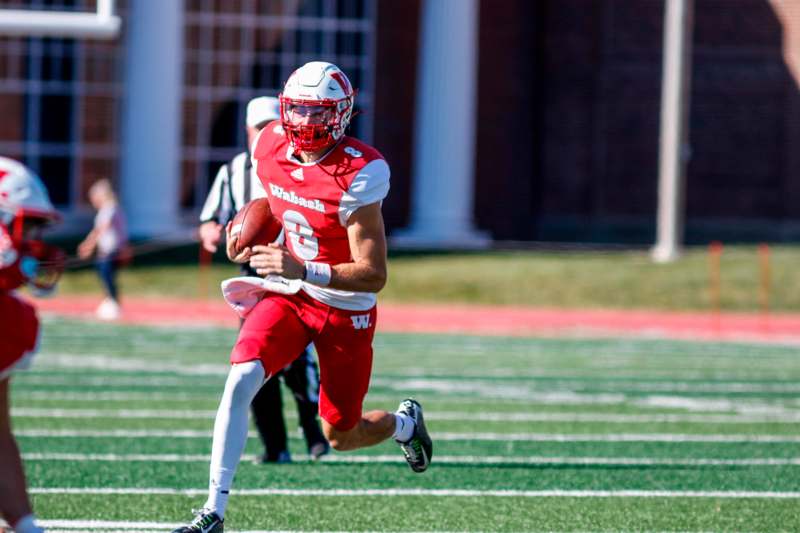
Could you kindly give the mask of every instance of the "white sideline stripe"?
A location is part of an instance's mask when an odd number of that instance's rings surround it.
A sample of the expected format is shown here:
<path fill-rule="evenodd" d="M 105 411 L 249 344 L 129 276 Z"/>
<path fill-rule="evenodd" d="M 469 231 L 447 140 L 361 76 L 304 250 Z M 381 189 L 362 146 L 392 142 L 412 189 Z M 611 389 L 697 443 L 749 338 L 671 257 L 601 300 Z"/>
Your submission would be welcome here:
<path fill-rule="evenodd" d="M 19 401 L 28 399 L 37 400 L 70 401 L 135 401 L 139 400 L 162 401 L 199 401 L 207 397 L 207 392 L 172 392 L 168 393 L 152 392 L 127 392 L 107 391 L 101 392 L 88 390 L 84 391 L 53 391 L 27 390 L 16 395 Z"/>
<path fill-rule="evenodd" d="M 436 456 L 436 463 L 465 464 L 473 464 L 572 465 L 691 466 L 800 466 L 800 458 L 719 459 L 705 458 L 594 457 L 508 456 Z M 208 462 L 211 456 L 199 454 L 99 454 L 65 453 L 23 453 L 23 459 L 27 461 L 92 461 L 117 462 Z M 405 464 L 405 459 L 399 455 L 334 455 L 321 458 L 321 462 L 353 464 L 364 463 L 392 463 Z M 308 455 L 298 455 L 293 458 L 301 462 L 312 461 Z"/>
<path fill-rule="evenodd" d="M 556 390 L 580 392 L 586 389 L 601 389 L 606 393 L 623 392 L 740 393 L 787 393 L 800 392 L 800 383 L 750 383 L 736 380 L 719 382 L 713 381 L 698 382 L 680 381 L 667 381 L 661 382 L 624 380 L 620 381 L 577 377 L 547 381 L 548 386 Z M 410 391 L 432 391 L 444 393 L 466 393 L 511 398 L 530 395 L 542 386 L 536 380 L 547 375 L 519 376 L 523 379 L 500 383 L 496 379 L 477 376 L 463 376 L 453 375 L 446 378 L 425 378 L 413 376 L 402 376 L 390 378 L 377 376 L 370 382 L 374 386 L 405 392 Z M 194 386 L 198 385 L 198 375 L 203 377 L 202 385 L 212 387 L 222 387 L 228 366 L 212 366 L 220 370 L 198 373 L 182 377 L 175 375 L 149 376 L 145 378 L 126 376 L 98 376 L 28 375 L 23 378 L 25 384 L 100 386 L 134 386 L 144 388 Z M 143 370 L 159 370 L 157 361 L 149 361 Z M 179 373 L 169 369 L 170 374 Z M 51 367 L 55 370 L 62 367 Z"/>
<path fill-rule="evenodd" d="M 709 434 L 668 434 L 661 433 L 643 434 L 570 434 L 530 433 L 462 433 L 438 432 L 433 435 L 435 440 L 450 441 L 489 441 L 570 442 L 718 442 L 733 443 L 800 443 L 800 436 L 792 435 Z M 102 438 L 158 438 L 162 437 L 183 438 L 211 438 L 211 431 L 185 430 L 70 430 L 24 429 L 13 432 L 18 437 Z M 257 437 L 256 432 L 249 432 L 249 437 Z"/>
<path fill-rule="evenodd" d="M 37 524 L 47 528 L 49 533 L 57 533 L 61 531 L 72 533 L 76 530 L 102 530 L 106 533 L 134 533 L 138 532 L 147 533 L 163 533 L 164 530 L 176 527 L 177 523 L 167 522 L 139 522 L 115 521 L 81 520 L 50 519 L 52 520 L 37 520 Z M 231 533 L 350 533 L 347 531 L 292 530 L 290 530 L 232 530 Z M 361 533 L 461 533 L 463 532 L 443 531 L 436 530 L 435 532 L 418 532 L 366 531 Z M 713 533 L 711 532 L 695 531 L 691 532 L 685 531 L 660 531 L 658 533 Z M 547 533 L 559 533 L 559 532 L 547 529 Z M 544 533 L 533 530 L 529 530 L 529 533 Z M 640 533 L 655 533 L 650 531 L 644 530 Z M 592 532 L 584 531 L 576 533 L 594 533 Z M 108 531 L 109 528 L 119 528 L 115 530 Z M 745 533 L 732 531 L 731 533 Z"/>
<path fill-rule="evenodd" d="M 178 522 L 136 522 L 114 521 L 53 519 L 51 520 L 37 520 L 37 524 L 46 528 L 49 533 L 57 533 L 61 531 L 68 533 L 73 533 L 77 530 L 81 531 L 90 530 L 104 531 L 102 533 L 161 533 L 165 530 L 171 530 L 177 526 Z M 349 533 L 345 531 L 293 530 L 231 530 L 231 533 Z M 433 532 L 415 532 L 418 533 L 458 533 L 458 532 L 437 531 Z M 393 533 L 389 531 L 372 532 L 367 531 L 362 533 Z M 405 533 L 416 533 L 414 532 L 401 532 Z"/>
<path fill-rule="evenodd" d="M 800 413 L 763 413 L 746 415 L 726 414 L 705 415 L 699 414 L 616 414 L 594 413 L 530 413 L 488 412 L 480 413 L 458 412 L 434 412 L 425 415 L 427 420 L 510 422 L 572 422 L 640 424 L 661 423 L 711 423 L 718 424 L 789 423 L 794 424 L 800 422 Z M 12 416 L 31 418 L 81 418 L 150 419 L 213 419 L 217 411 L 205 410 L 183 410 L 179 411 L 144 409 L 64 409 L 12 407 Z"/>
<path fill-rule="evenodd" d="M 191 392 L 187 391 L 166 393 L 157 392 L 107 391 L 54 391 L 26 390 L 16 394 L 19 399 L 96 401 L 101 400 L 113 401 L 162 400 L 170 401 L 207 399 L 207 392 Z M 624 394 L 595 394 L 577 393 L 566 391 L 554 391 L 552 392 L 532 392 L 520 397 L 505 397 L 501 398 L 481 397 L 481 401 L 497 401 L 519 403 L 523 402 L 527 404 L 531 402 L 550 404 L 587 405 L 596 405 L 600 404 L 613 405 L 622 404 L 628 401 Z M 396 394 L 370 393 L 369 400 L 375 402 L 395 402 L 399 399 Z"/>
<path fill-rule="evenodd" d="M 117 521 L 81 520 L 50 519 L 52 520 L 37 520 L 37 524 L 47 528 L 50 533 L 61 531 L 73 532 L 77 529 L 82 530 L 94 530 L 116 528 L 119 532 L 129 533 L 142 532 L 146 533 L 155 532 L 161 533 L 166 529 L 174 528 L 177 523 L 167 522 L 139 522 Z M 236 532 L 232 531 L 231 533 L 349 533 L 345 531 L 292 530 L 292 532 L 284 530 L 243 530 Z M 434 532 L 401 532 L 404 533 L 458 533 L 438 530 Z M 699 531 L 689 532 L 680 532 L 662 531 L 659 533 L 712 533 Z M 394 533 L 390 531 L 366 531 L 362 533 Z M 549 529 L 548 533 L 559 533 Z M 648 531 L 642 531 L 642 533 L 653 533 Z M 55 528 L 65 528 L 63 531 Z M 105 533 L 115 533 L 113 530 Z M 577 532 L 581 533 L 593 533 L 591 532 Z M 537 533 L 535 530 L 529 533 Z M 734 533 L 744 533 L 742 532 L 730 532 Z"/>
<path fill-rule="evenodd" d="M 47 520 L 37 519 L 37 524 L 49 529 L 53 528 L 84 529 L 116 528 L 128 530 L 132 528 L 145 529 L 166 529 L 171 527 L 175 528 L 175 524 L 170 522 L 144 522 L 122 521 L 84 520 L 76 520 L 54 519 Z"/>
<path fill-rule="evenodd" d="M 175 374 L 179 377 L 217 377 L 227 375 L 228 365 L 224 363 L 202 363 L 188 366 L 163 360 L 106 354 L 73 354 L 61 352 L 48 354 L 38 367 L 42 370 L 56 369 L 85 369 L 106 371 L 115 370 L 132 372 L 139 371 Z M 568 383 L 569 379 L 550 372 L 520 373 L 519 369 L 483 369 L 478 373 L 469 373 L 454 376 L 448 372 L 447 377 L 475 379 L 529 378 L 533 379 L 551 377 L 561 378 L 558 383 Z M 693 386 L 708 384 L 718 385 L 718 382 L 709 380 L 706 373 L 698 371 L 677 371 L 673 369 L 662 369 L 658 372 L 684 385 Z M 629 367 L 634 357 L 611 357 L 606 355 L 603 360 L 618 369 Z M 720 362 L 719 356 L 704 357 L 695 354 L 693 361 L 695 365 L 703 365 L 702 361 L 706 360 L 717 366 Z M 736 374 L 723 379 L 738 385 L 744 380 L 756 377 L 751 375 L 744 377 Z M 436 375 L 404 374 L 405 379 L 437 379 Z M 759 374 L 764 381 L 776 378 L 773 372 Z M 623 376 L 629 379 L 636 377 L 624 372 Z M 580 359 L 590 359 L 590 355 L 583 355 Z M 785 357 L 778 360 L 790 359 Z M 382 379 L 380 375 L 375 378 Z"/>
<path fill-rule="evenodd" d="M 129 529 L 109 529 L 102 527 L 98 528 L 84 527 L 60 529 L 54 529 L 45 525 L 48 533 L 75 533 L 81 531 L 96 531 L 100 533 L 164 533 L 164 528 L 172 529 L 178 525 L 178 521 L 171 523 L 165 523 L 162 528 L 146 529 L 141 529 L 137 528 Z M 343 531 L 317 531 L 289 530 L 279 530 L 249 529 L 245 530 L 233 529 L 228 533 L 350 533 Z M 391 532 L 384 531 L 362 532 L 365 533 L 464 533 L 453 531 L 440 531 L 427 531 L 409 532 L 405 531 Z M 44 521 L 40 520 L 38 522 L 43 525 Z M 698 533 L 693 531 L 683 533 Z M 543 533 L 553 533 L 552 531 L 548 531 Z M 534 531 L 533 533 L 540 533 Z"/>
<path fill-rule="evenodd" d="M 77 531 L 96 531 L 100 533 L 164 533 L 164 529 L 107 529 L 103 528 L 97 529 L 86 528 L 68 529 L 54 529 L 47 527 L 47 533 L 74 533 Z M 344 531 L 335 531 L 271 530 L 257 529 L 239 530 L 229 530 L 229 533 L 351 533 Z M 465 533 L 462 531 L 442 531 L 437 530 L 433 531 L 367 531 L 358 533 Z M 714 531 L 668 531 L 661 530 L 657 531 L 643 531 L 640 533 L 719 533 Z M 528 529 L 523 533 L 560 533 L 549 529 L 546 531 L 539 531 Z M 595 532 L 582 531 L 577 533 L 607 533 L 603 531 Z M 731 531 L 727 533 L 745 533 L 743 532 Z M 168 525 L 173 528 L 178 522 Z M 477 531 L 473 533 L 486 533 L 488 532 Z M 568 533 L 576 533 L 575 530 Z"/>
<path fill-rule="evenodd" d="M 239 489 L 234 492 L 239 496 L 269 496 L 273 495 L 294 496 L 330 496 L 334 497 L 353 496 L 423 496 L 446 497 L 514 497 L 537 498 L 543 497 L 592 498 L 628 498 L 632 497 L 647 498 L 744 498 L 771 499 L 800 499 L 800 492 L 760 491 L 683 491 L 661 490 L 479 490 L 453 489 L 260 489 Z M 208 489 L 134 488 L 30 488 L 29 492 L 35 494 L 108 495 L 170 495 L 199 496 L 208 494 Z"/>
<path fill-rule="evenodd" d="M 184 410 L 180 411 L 160 410 L 103 409 L 61 409 L 39 408 L 11 408 L 12 416 L 30 418 L 106 418 L 129 419 L 213 419 L 217 411 L 205 410 Z"/>
<path fill-rule="evenodd" d="M 637 380 L 628 379 L 620 380 L 573 377 L 546 381 L 549 388 L 578 392 L 588 389 L 601 389 L 605 392 L 674 392 L 759 393 L 800 392 L 800 382 L 779 383 L 751 383 L 739 380 L 694 382 L 671 380 L 667 381 Z M 426 390 L 451 393 L 455 392 L 480 394 L 490 392 L 503 395 L 503 388 L 508 396 L 529 392 L 532 388 L 543 385 L 535 380 L 541 376 L 525 376 L 521 379 L 499 384 L 491 378 L 485 378 L 453 375 L 447 378 L 425 378 L 421 377 L 407 378 L 400 376 L 393 379 L 377 377 L 370 382 L 372 386 L 386 387 L 397 391 Z"/>
<path fill-rule="evenodd" d="M 735 412 L 741 415 L 769 414 L 774 416 L 780 414 L 799 415 L 800 402 L 788 400 L 787 404 L 754 400 L 719 398 L 696 398 L 680 396 L 654 395 L 632 398 L 628 399 L 624 394 L 587 394 L 562 391 L 532 393 L 523 398 L 481 398 L 482 406 L 487 402 L 498 402 L 530 408 L 538 404 L 567 406 L 582 405 L 613 405 L 628 404 L 649 409 L 654 407 L 683 409 L 688 411 Z M 25 390 L 15 395 L 15 405 L 20 405 L 29 400 L 104 402 L 165 401 L 173 403 L 179 401 L 204 402 L 209 400 L 206 392 L 195 393 L 186 391 L 165 393 L 156 392 L 88 391 L 55 391 Z M 394 403 L 398 396 L 375 393 L 368 396 L 371 403 L 387 402 Z"/>
<path fill-rule="evenodd" d="M 721 414 L 708 415 L 696 414 L 617 414 L 595 413 L 479 413 L 444 412 L 432 412 L 424 417 L 433 420 L 464 421 L 541 422 L 599 422 L 622 423 L 706 423 L 729 424 L 762 423 L 795 423 L 800 422 L 800 413 L 782 414 L 765 412 L 757 415 Z"/>

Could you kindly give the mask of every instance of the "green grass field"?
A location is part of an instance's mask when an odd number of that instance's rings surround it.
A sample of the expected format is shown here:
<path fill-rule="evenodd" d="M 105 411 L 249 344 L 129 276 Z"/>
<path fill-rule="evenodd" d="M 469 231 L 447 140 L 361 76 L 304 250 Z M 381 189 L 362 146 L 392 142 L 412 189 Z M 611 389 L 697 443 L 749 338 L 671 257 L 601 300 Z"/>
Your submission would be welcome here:
<path fill-rule="evenodd" d="M 258 466 L 250 460 L 261 448 L 253 435 L 237 475 L 226 523 L 226 531 L 512 531 L 615 532 L 619 531 L 750 532 L 796 531 L 800 522 L 800 363 L 796 347 L 619 339 L 588 340 L 385 334 L 377 336 L 375 369 L 366 408 L 392 408 L 408 394 L 422 401 L 435 443 L 434 463 L 426 474 L 412 474 L 394 443 L 352 453 L 336 453 L 320 463 L 308 462 L 295 431 L 291 442 L 294 464 Z M 33 369 L 13 379 L 14 426 L 25 460 L 36 511 L 52 531 L 169 531 L 204 502 L 214 411 L 224 382 L 233 330 L 196 328 L 174 329 L 47 321 L 42 349 Z M 288 391 L 284 396 L 289 425 L 296 419 Z"/>
<path fill-rule="evenodd" d="M 406 255 L 390 256 L 388 284 L 379 296 L 384 303 L 434 302 L 438 303 L 489 304 L 573 308 L 659 309 L 670 310 L 708 310 L 711 306 L 709 284 L 709 260 L 706 248 L 690 248 L 681 260 L 670 264 L 654 264 L 645 251 L 533 251 Z M 201 296 L 218 298 L 220 280 L 236 275 L 236 267 L 228 263 L 216 262 L 201 276 L 196 262 L 168 265 L 140 261 L 121 273 L 122 294 L 160 296 L 164 294 L 189 298 Z M 720 309 L 732 311 L 758 311 L 760 307 L 761 276 L 758 254 L 754 246 L 726 247 L 721 259 Z M 800 247 L 781 246 L 772 248 L 770 264 L 770 307 L 773 311 L 800 312 Z M 67 272 L 59 289 L 66 294 L 101 293 L 95 273 L 88 269 Z"/>

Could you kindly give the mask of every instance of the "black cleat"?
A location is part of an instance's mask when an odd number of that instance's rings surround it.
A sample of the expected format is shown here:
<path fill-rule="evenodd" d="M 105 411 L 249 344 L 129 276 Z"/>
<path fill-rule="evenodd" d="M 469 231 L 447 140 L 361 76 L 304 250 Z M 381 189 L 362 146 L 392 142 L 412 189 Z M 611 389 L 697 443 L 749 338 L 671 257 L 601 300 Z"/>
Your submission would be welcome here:
<path fill-rule="evenodd" d="M 424 421 L 421 405 L 415 400 L 409 398 L 400 403 L 397 413 L 406 415 L 414 420 L 415 428 L 412 437 L 406 442 L 397 441 L 401 448 L 409 465 L 414 472 L 420 473 L 425 471 L 429 466 L 432 456 L 432 441 L 427 431 Z"/>
<path fill-rule="evenodd" d="M 187 525 L 178 528 L 172 531 L 172 533 L 223 533 L 224 530 L 223 521 L 216 512 L 204 508 L 199 510 L 193 510 L 195 517 L 193 521 Z"/>
<path fill-rule="evenodd" d="M 259 455 L 254 458 L 254 464 L 287 464 L 292 463 L 292 458 L 290 453 L 288 450 L 284 450 L 275 455 L 271 455 L 265 452 L 263 455 Z"/>
<path fill-rule="evenodd" d="M 325 455 L 330 454 L 330 444 L 326 441 L 320 441 L 310 446 L 309 451 L 309 455 L 312 461 L 318 461 Z"/>

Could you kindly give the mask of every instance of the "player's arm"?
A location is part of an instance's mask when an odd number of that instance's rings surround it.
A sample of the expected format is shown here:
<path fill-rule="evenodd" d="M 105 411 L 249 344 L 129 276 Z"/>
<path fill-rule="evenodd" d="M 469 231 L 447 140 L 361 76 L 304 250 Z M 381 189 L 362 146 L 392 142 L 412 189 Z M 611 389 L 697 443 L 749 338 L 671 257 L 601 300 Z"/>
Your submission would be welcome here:
<path fill-rule="evenodd" d="M 376 202 L 359 208 L 349 217 L 346 228 L 353 261 L 330 266 L 325 264 L 310 262 L 303 264 L 292 256 L 286 247 L 274 243 L 267 246 L 258 245 L 253 247 L 253 254 L 250 258 L 250 265 L 260 275 L 278 274 L 289 279 L 303 279 L 311 283 L 336 289 L 357 292 L 378 292 L 384 287 L 387 277 L 387 249 L 384 226 L 380 205 Z"/>
<path fill-rule="evenodd" d="M 353 261 L 332 266 L 330 287 L 343 290 L 362 292 L 378 292 L 384 287 L 387 279 L 387 248 L 384 224 L 380 203 L 373 203 L 359 208 L 348 218 L 347 231 L 350 248 Z"/>
<path fill-rule="evenodd" d="M 202 247 L 207 251 L 211 253 L 216 253 L 218 245 L 222 237 L 223 226 L 214 221 L 203 222 L 199 227 L 198 232 Z"/>
<path fill-rule="evenodd" d="M 200 219 L 200 223 L 215 222 L 221 225 L 229 219 L 231 208 L 229 200 L 230 190 L 230 183 L 229 168 L 233 168 L 231 163 L 221 165 L 217 173 L 201 210 Z"/>
<path fill-rule="evenodd" d="M 94 251 L 101 234 L 111 228 L 111 221 L 104 221 L 92 229 L 78 246 L 77 248 L 78 256 L 82 259 L 87 259 Z"/>

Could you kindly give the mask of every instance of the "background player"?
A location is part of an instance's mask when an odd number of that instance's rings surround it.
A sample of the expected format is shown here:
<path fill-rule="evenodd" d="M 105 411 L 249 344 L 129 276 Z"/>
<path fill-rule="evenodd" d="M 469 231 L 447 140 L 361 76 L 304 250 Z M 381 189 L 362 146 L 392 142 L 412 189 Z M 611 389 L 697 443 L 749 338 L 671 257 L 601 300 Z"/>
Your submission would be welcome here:
<path fill-rule="evenodd" d="M 279 103 L 276 97 L 256 97 L 248 103 L 246 113 L 248 149 L 236 155 L 231 161 L 220 167 L 200 214 L 199 234 L 203 248 L 211 253 L 215 252 L 221 240 L 223 228 L 247 202 L 253 199 L 266 197 L 266 193 L 253 167 L 249 149 L 257 135 L 266 124 L 279 117 Z M 308 453 L 315 460 L 329 452 L 329 446 L 321 431 L 317 417 L 319 395 L 319 373 L 310 347 L 306 347 L 298 358 L 275 376 L 282 378 L 291 391 L 296 401 L 299 424 L 303 431 Z M 272 462 L 285 463 L 291 461 L 284 418 L 280 379 L 271 379 L 261 388 L 253 400 L 251 407 L 256 426 L 265 448 L 264 454 L 257 461 L 267 463 Z M 241 274 L 250 276 L 257 274 L 246 264 L 241 264 Z"/>
<path fill-rule="evenodd" d="M 386 283 L 386 240 L 380 203 L 389 191 L 389 166 L 374 148 L 344 135 L 353 112 L 354 92 L 345 74 L 331 63 L 311 62 L 293 72 L 281 93 L 281 121 L 265 126 L 254 144 L 253 155 L 258 176 L 265 186 L 273 213 L 283 222 L 287 245 L 254 246 L 234 257 L 235 238 L 228 236 L 227 253 L 234 262 L 247 262 L 261 275 L 275 274 L 304 281 L 301 291 L 291 295 L 268 293 L 249 311 L 231 355 L 232 365 L 216 417 L 210 471 L 209 498 L 192 522 L 173 533 L 221 532 L 230 489 L 247 437 L 247 406 L 264 381 L 285 365 L 312 340 L 318 352 L 321 379 L 320 406 L 324 434 L 336 450 L 349 450 L 375 445 L 393 436 L 401 446 L 412 469 L 420 473 L 428 467 L 433 448 L 417 401 L 404 400 L 396 413 L 379 410 L 362 413 L 363 400 L 368 388 L 372 362 L 372 342 L 376 325 L 376 294 Z"/>
<path fill-rule="evenodd" d="M 46 189 L 37 176 L 23 165 L 8 158 L 0 157 L 0 463 L 2 467 L 0 477 L 0 513 L 17 533 L 32 533 L 44 531 L 36 525 L 26 490 L 25 474 L 16 442 L 11 431 L 10 416 L 10 379 L 13 372 L 28 366 L 38 345 L 39 325 L 34 308 L 12 292 L 26 284 L 40 294 L 49 292 L 54 288 L 63 269 L 64 256 L 61 251 L 42 242 L 39 235 L 43 226 L 56 221 L 59 217 L 49 199 Z"/>

